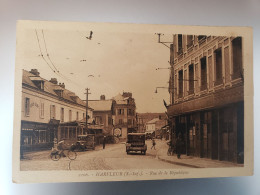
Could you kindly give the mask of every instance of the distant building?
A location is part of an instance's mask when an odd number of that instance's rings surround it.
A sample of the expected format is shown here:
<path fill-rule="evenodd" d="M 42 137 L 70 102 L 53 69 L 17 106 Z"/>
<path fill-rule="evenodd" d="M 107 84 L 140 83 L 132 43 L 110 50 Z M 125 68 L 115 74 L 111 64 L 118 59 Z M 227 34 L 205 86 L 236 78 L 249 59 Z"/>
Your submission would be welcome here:
<path fill-rule="evenodd" d="M 136 113 L 137 126 L 138 132 L 143 133 L 146 131 L 146 124 L 149 120 L 150 121 L 155 118 L 160 118 L 164 120 L 167 120 L 166 114 L 164 113 Z"/>
<path fill-rule="evenodd" d="M 33 69 L 29 72 L 23 69 L 22 86 L 22 97 L 21 120 L 21 144 L 23 150 L 28 150 L 48 148 L 52 147 L 53 145 L 54 138 L 58 139 L 58 128 L 59 124 L 76 120 L 78 121 L 85 118 L 86 110 L 85 103 L 74 93 L 66 89 L 64 83 L 58 83 L 57 79 L 53 78 L 49 81 L 41 77 L 37 69 Z M 88 118 L 92 118 L 93 111 L 90 107 L 88 110 Z M 59 134 L 68 135 L 73 132 L 65 131 L 67 132 L 59 132 Z"/>
<path fill-rule="evenodd" d="M 175 34 L 173 43 L 170 47 L 170 56 L 171 72 L 169 82 L 170 104 L 168 107 L 167 112 L 170 119 L 170 124 L 172 131 L 172 140 L 180 134 L 184 142 L 183 153 L 200 157 L 229 161 L 237 163 L 244 163 L 244 71 L 242 59 L 244 54 L 242 53 L 243 41 L 241 37 L 208 36 L 198 35 L 200 36 Z"/>
<path fill-rule="evenodd" d="M 146 129 L 145 133 L 148 133 L 153 134 L 154 132 L 155 137 L 161 138 L 162 136 L 163 138 L 163 129 L 161 129 L 167 125 L 167 120 L 165 120 L 161 118 L 155 118 L 153 119 L 152 120 L 147 122 L 146 125 Z"/>
<path fill-rule="evenodd" d="M 111 99 L 114 101 L 113 107 L 112 116 L 114 128 L 114 133 L 112 134 L 120 136 L 120 138 L 125 139 L 126 139 L 127 135 L 127 133 L 134 132 L 136 131 L 136 107 L 134 98 L 132 97 L 132 93 L 128 92 L 123 92 L 123 95 L 119 94 Z"/>
<path fill-rule="evenodd" d="M 113 105 L 113 100 L 107 100 L 105 99 L 105 95 L 101 95 L 100 98 L 100 100 L 89 100 L 88 105 L 95 110 L 93 110 L 93 115 L 94 123 L 96 124 L 103 125 L 103 133 L 113 135 L 113 125 L 112 121 Z"/>

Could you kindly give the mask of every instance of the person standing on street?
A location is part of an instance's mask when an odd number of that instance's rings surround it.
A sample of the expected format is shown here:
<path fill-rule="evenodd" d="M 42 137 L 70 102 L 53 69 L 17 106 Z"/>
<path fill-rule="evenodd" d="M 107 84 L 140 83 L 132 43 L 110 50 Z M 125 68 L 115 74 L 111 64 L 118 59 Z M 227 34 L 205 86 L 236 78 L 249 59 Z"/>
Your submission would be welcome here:
<path fill-rule="evenodd" d="M 177 158 L 180 159 L 181 155 L 182 142 L 181 133 L 179 133 L 177 138 L 176 141 L 176 150 Z"/>
<path fill-rule="evenodd" d="M 153 147 L 155 151 L 156 149 L 155 147 L 156 143 L 154 137 L 152 140 L 152 145 L 151 150 Z"/>
<path fill-rule="evenodd" d="M 106 136 L 104 136 L 103 141 L 103 149 L 105 149 L 106 141 Z"/>

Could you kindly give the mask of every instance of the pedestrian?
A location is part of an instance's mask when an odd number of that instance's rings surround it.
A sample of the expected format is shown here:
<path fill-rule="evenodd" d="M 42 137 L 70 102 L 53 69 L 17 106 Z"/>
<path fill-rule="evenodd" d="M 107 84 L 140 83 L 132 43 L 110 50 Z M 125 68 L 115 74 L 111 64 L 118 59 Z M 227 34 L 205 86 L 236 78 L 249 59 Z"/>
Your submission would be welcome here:
<path fill-rule="evenodd" d="M 105 149 L 106 141 L 106 136 L 104 136 L 103 141 L 103 149 Z"/>
<path fill-rule="evenodd" d="M 151 150 L 153 147 L 155 151 L 156 149 L 155 147 L 156 143 L 154 137 L 152 140 L 152 145 Z"/>
<path fill-rule="evenodd" d="M 182 142 L 181 133 L 179 133 L 177 138 L 176 141 L 176 151 L 177 157 L 179 160 L 181 156 Z"/>

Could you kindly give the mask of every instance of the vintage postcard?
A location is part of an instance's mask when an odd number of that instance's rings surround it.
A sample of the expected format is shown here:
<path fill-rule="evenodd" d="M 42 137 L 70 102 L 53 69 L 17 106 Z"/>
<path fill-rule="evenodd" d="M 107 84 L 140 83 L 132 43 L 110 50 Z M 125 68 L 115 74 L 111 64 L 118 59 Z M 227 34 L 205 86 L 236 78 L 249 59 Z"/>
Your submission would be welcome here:
<path fill-rule="evenodd" d="M 33 21 L 17 21 L 17 36 L 15 74 L 15 100 L 13 142 L 13 181 L 17 183 L 110 181 L 145 180 L 213 177 L 249 176 L 253 174 L 253 40 L 252 29 L 245 27 L 216 27 L 132 24 L 61 22 Z"/>

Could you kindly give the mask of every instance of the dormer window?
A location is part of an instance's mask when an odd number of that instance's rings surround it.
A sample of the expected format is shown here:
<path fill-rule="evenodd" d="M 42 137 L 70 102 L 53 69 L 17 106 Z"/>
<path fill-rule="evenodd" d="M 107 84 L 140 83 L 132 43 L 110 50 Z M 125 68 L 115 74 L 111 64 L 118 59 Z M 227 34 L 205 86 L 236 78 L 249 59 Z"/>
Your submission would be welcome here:
<path fill-rule="evenodd" d="M 78 103 L 79 97 L 74 95 L 72 96 L 70 96 L 73 101 L 77 103 Z"/>
<path fill-rule="evenodd" d="M 37 76 L 32 76 L 34 77 L 30 77 L 31 80 L 38 89 L 43 90 L 44 90 L 44 81 L 41 77 Z"/>
<path fill-rule="evenodd" d="M 63 90 L 61 89 L 57 89 L 55 90 L 54 90 L 56 94 L 60 97 L 63 97 Z"/>

